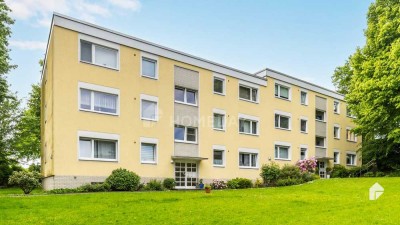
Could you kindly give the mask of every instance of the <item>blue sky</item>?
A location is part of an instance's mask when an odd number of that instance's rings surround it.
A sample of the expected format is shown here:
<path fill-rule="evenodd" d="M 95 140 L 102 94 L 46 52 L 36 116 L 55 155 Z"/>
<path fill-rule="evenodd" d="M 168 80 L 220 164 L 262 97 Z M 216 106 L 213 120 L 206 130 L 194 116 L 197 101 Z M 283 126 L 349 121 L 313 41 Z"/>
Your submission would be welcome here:
<path fill-rule="evenodd" d="M 8 75 L 12 90 L 18 92 L 19 97 L 27 97 L 32 83 L 40 81 L 40 68 L 38 64 L 39 59 L 44 58 L 52 12 L 55 11 L 124 33 L 248 72 L 256 72 L 266 67 L 303 79 L 328 88 L 332 89 L 331 76 L 336 67 L 343 64 L 349 55 L 353 53 L 357 46 L 363 46 L 365 41 L 363 31 L 366 27 L 366 13 L 372 0 L 344 0 L 328 1 L 314 0 L 256 1 L 220 0 L 216 1 L 172 0 L 157 1 L 153 0 L 102 0 L 98 1 L 84 0 L 5 0 L 13 10 L 12 17 L 16 20 L 10 40 L 11 56 L 14 64 L 19 66 Z"/>

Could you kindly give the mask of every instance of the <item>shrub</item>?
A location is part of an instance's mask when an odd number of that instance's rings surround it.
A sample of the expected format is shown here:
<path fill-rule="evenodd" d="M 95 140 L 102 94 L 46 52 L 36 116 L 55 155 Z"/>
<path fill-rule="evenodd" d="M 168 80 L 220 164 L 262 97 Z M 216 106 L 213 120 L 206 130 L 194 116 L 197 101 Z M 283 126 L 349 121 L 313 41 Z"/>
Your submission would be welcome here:
<path fill-rule="evenodd" d="M 32 163 L 30 166 L 29 164 L 28 171 L 33 172 L 35 172 L 40 173 L 41 171 L 41 165 L 39 164 Z"/>
<path fill-rule="evenodd" d="M 301 179 L 305 182 L 309 182 L 320 178 L 317 174 L 311 173 L 302 173 L 302 177 Z"/>
<path fill-rule="evenodd" d="M 39 175 L 35 172 L 18 171 L 14 171 L 10 177 L 9 178 L 9 185 L 14 185 L 22 189 L 24 193 L 25 194 L 29 194 L 34 189 L 41 186 L 41 185 L 38 179 Z"/>
<path fill-rule="evenodd" d="M 176 185 L 175 179 L 171 178 L 167 178 L 163 180 L 163 187 L 170 190 L 174 189 Z"/>
<path fill-rule="evenodd" d="M 346 169 L 347 168 L 341 165 L 334 165 L 331 175 L 332 178 L 342 178 L 349 177 L 349 171 Z"/>
<path fill-rule="evenodd" d="M 259 188 L 263 186 L 263 183 L 261 179 L 257 178 L 254 184 L 255 189 L 256 188 Z"/>
<path fill-rule="evenodd" d="M 375 176 L 378 177 L 384 177 L 385 175 L 385 173 L 383 172 L 377 171 L 379 172 L 376 172 Z"/>
<path fill-rule="evenodd" d="M 227 186 L 231 189 L 242 189 L 251 188 L 253 185 L 251 180 L 246 178 L 236 178 L 229 181 L 228 182 Z"/>
<path fill-rule="evenodd" d="M 227 187 L 230 189 L 238 189 L 239 187 L 238 180 L 234 179 L 230 180 L 227 182 Z"/>
<path fill-rule="evenodd" d="M 386 176 L 391 177 L 400 177 L 400 171 L 393 171 L 395 172 L 391 172 Z"/>
<path fill-rule="evenodd" d="M 279 180 L 280 179 L 289 179 L 287 178 L 296 179 L 301 179 L 302 177 L 301 171 L 298 166 L 293 165 L 289 165 L 287 164 L 283 166 L 280 172 Z"/>
<path fill-rule="evenodd" d="M 9 177 L 11 176 L 14 171 L 23 171 L 23 168 L 18 165 L 13 164 L 5 160 L 1 160 L 0 158 L 0 186 L 6 186 L 8 183 Z"/>
<path fill-rule="evenodd" d="M 280 175 L 281 170 L 280 169 L 279 165 L 273 162 L 269 164 L 264 164 L 261 169 L 261 173 L 260 175 L 262 178 L 265 184 L 269 186 L 274 186 L 276 183 Z"/>
<path fill-rule="evenodd" d="M 137 190 L 138 186 L 139 186 L 140 178 L 136 173 L 129 171 L 125 169 L 119 168 L 120 169 L 113 170 L 111 175 L 106 179 L 105 183 L 109 184 L 112 191 L 133 191 Z"/>
<path fill-rule="evenodd" d="M 375 174 L 372 172 L 368 172 L 364 174 L 364 177 L 375 177 Z"/>
<path fill-rule="evenodd" d="M 217 179 L 214 179 L 211 184 L 212 189 L 226 189 L 227 187 L 227 185 L 225 181 Z"/>
<path fill-rule="evenodd" d="M 360 167 L 353 167 L 349 169 L 348 168 L 349 177 L 360 177 L 362 174 L 362 168 Z"/>
<path fill-rule="evenodd" d="M 301 172 L 305 172 L 314 173 L 316 170 L 317 164 L 317 160 L 313 157 L 309 159 L 299 160 L 296 164 L 296 165 L 300 170 Z"/>
<path fill-rule="evenodd" d="M 77 192 L 107 192 L 111 190 L 110 184 L 106 183 L 99 183 L 97 184 L 90 184 L 84 185 L 78 188 Z"/>
<path fill-rule="evenodd" d="M 163 187 L 161 181 L 155 180 L 151 180 L 145 185 L 144 189 L 150 191 L 162 191 L 163 189 Z"/>
<path fill-rule="evenodd" d="M 47 192 L 47 193 L 54 194 L 61 194 L 76 193 L 81 193 L 82 191 L 81 189 L 77 188 L 63 188 L 59 189 L 55 189 L 48 191 Z"/>
<path fill-rule="evenodd" d="M 288 186 L 302 184 L 303 182 L 303 180 L 302 179 L 290 178 L 285 178 L 287 179 L 282 179 L 278 180 L 276 185 L 279 186 Z"/>

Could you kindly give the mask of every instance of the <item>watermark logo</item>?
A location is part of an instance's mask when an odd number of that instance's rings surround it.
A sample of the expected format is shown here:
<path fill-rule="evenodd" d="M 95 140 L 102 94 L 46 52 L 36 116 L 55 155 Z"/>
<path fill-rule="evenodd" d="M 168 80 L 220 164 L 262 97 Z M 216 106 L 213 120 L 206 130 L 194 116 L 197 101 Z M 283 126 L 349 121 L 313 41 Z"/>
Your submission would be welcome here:
<path fill-rule="evenodd" d="M 377 200 L 384 192 L 384 188 L 378 183 L 376 183 L 370 187 L 369 192 L 369 200 Z"/>

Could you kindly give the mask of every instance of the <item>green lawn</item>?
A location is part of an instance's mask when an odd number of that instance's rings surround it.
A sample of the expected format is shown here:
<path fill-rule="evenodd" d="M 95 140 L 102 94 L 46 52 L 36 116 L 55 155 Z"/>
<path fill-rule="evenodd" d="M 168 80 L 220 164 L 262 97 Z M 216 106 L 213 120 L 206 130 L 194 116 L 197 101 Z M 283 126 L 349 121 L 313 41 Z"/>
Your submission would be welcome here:
<path fill-rule="evenodd" d="M 350 179 L 339 179 L 319 180 L 312 183 L 292 187 L 213 191 L 210 195 L 200 191 L 137 192 L 52 195 L 47 195 L 37 190 L 32 196 L 14 195 L 21 192 L 15 189 L 0 189 L 0 224 L 144 224 L 306 224 L 399 224 L 400 200 L 400 178 L 354 178 Z M 378 181 L 385 189 L 385 193 L 376 201 L 369 201 L 369 187 Z"/>

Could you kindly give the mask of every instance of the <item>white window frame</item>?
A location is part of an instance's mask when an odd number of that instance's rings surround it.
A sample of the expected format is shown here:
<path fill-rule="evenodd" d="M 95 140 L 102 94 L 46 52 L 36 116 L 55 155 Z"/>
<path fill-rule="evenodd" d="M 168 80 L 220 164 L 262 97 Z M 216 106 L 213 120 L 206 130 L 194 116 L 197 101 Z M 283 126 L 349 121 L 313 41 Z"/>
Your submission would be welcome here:
<path fill-rule="evenodd" d="M 346 165 L 349 166 L 356 166 L 357 164 L 357 156 L 356 152 L 352 151 L 346 151 Z M 354 163 L 352 164 L 348 164 L 347 161 L 347 156 L 350 155 L 354 155 Z"/>
<path fill-rule="evenodd" d="M 353 129 L 350 127 L 346 127 L 346 140 L 349 142 L 355 142 L 356 144 L 357 140 L 357 135 L 350 131 Z M 351 138 L 354 137 L 354 139 Z M 349 136 L 348 134 L 349 132 Z"/>
<path fill-rule="evenodd" d="M 78 82 L 78 109 L 81 111 L 91 112 L 95 113 L 119 116 L 120 112 L 120 90 L 115 88 L 107 87 L 99 85 L 82 82 Z M 94 92 L 100 92 L 110 94 L 117 95 L 117 102 L 116 113 L 103 112 L 94 110 Z M 91 108 L 93 109 L 85 109 L 81 108 L 81 89 L 85 89 L 91 91 Z"/>
<path fill-rule="evenodd" d="M 154 138 L 140 137 L 140 160 L 141 164 L 158 164 L 158 139 Z M 155 146 L 155 161 L 143 161 L 142 158 L 142 146 L 143 142 L 145 144 L 154 144 Z"/>
<path fill-rule="evenodd" d="M 101 39 L 86 35 L 79 33 L 78 36 L 78 60 L 79 62 L 98 66 L 110 69 L 119 71 L 120 69 L 120 45 Z M 81 58 L 81 40 L 91 43 L 93 45 L 97 45 L 97 46 L 109 48 L 117 51 L 117 59 L 116 68 L 106 66 L 98 64 L 95 63 L 95 47 L 92 47 L 92 62 L 82 61 Z"/>
<path fill-rule="evenodd" d="M 326 118 L 327 120 L 326 115 L 326 111 L 321 110 L 319 109 L 315 109 L 315 120 L 321 122 L 326 122 Z M 324 117 L 323 120 L 320 120 L 316 118 L 316 111 L 319 111 L 324 113 Z"/>
<path fill-rule="evenodd" d="M 300 155 L 299 156 L 301 160 L 301 153 L 302 149 L 305 149 L 305 159 L 309 158 L 308 157 L 308 145 L 301 145 L 299 146 L 300 150 Z"/>
<path fill-rule="evenodd" d="M 188 105 L 194 106 L 198 106 L 198 91 L 192 89 L 179 86 L 175 86 L 174 89 L 174 102 L 176 103 Z M 175 89 L 183 89 L 184 91 L 184 101 L 179 101 L 175 99 Z M 188 103 L 187 100 L 187 94 L 188 90 L 194 92 L 195 92 L 195 104 L 191 103 Z"/>
<path fill-rule="evenodd" d="M 93 161 L 114 162 L 119 162 L 119 152 L 120 146 L 119 148 L 120 142 L 120 135 L 116 134 L 106 133 L 87 131 L 78 131 L 77 134 L 77 157 L 79 161 Z M 93 153 L 94 155 L 94 149 L 93 141 L 95 140 L 115 141 L 116 143 L 116 159 L 110 159 L 94 158 Z M 92 158 L 80 157 L 80 139 L 82 138 L 86 138 L 91 140 L 92 142 Z"/>
<path fill-rule="evenodd" d="M 333 159 L 334 157 L 333 162 L 335 165 L 340 164 L 340 155 L 341 155 L 339 150 L 334 150 L 334 152 Z M 337 162 L 335 162 L 335 153 L 339 154 L 338 155 L 337 160 Z"/>
<path fill-rule="evenodd" d="M 259 151 L 258 149 L 244 148 L 239 148 L 238 155 L 238 164 L 240 169 L 259 169 Z M 240 166 L 240 154 L 249 154 L 250 156 L 250 166 L 252 163 L 252 159 L 251 155 L 257 155 L 256 165 L 255 167 L 249 166 Z"/>
<path fill-rule="evenodd" d="M 140 97 L 140 114 L 141 120 L 154 121 L 158 121 L 159 119 L 159 112 L 158 105 L 159 107 L 158 101 L 158 97 L 144 94 L 141 94 Z M 144 100 L 154 102 L 156 103 L 156 106 L 155 119 L 154 119 L 143 117 L 142 112 L 142 101 Z"/>
<path fill-rule="evenodd" d="M 326 148 L 327 144 L 326 141 L 327 143 L 327 138 L 326 137 L 316 136 L 314 137 L 317 138 L 323 138 L 324 140 L 324 144 L 325 145 L 321 146 L 315 144 L 316 147 L 319 148 Z"/>
<path fill-rule="evenodd" d="M 306 106 L 308 106 L 308 100 L 309 94 L 307 90 L 301 89 L 300 90 L 300 104 Z M 302 103 L 301 100 L 301 94 L 302 92 L 306 93 L 306 98 L 305 103 Z"/>
<path fill-rule="evenodd" d="M 214 73 L 212 78 L 213 80 L 212 79 L 213 84 L 212 89 L 213 87 L 213 93 L 219 95 L 225 96 L 226 94 L 226 76 L 220 74 Z M 216 92 L 215 93 L 214 86 L 214 80 L 217 79 L 223 81 L 223 91 L 222 93 Z"/>
<path fill-rule="evenodd" d="M 238 130 L 239 134 L 243 134 L 257 136 L 260 134 L 260 121 L 259 117 L 251 116 L 252 115 L 240 114 L 239 112 L 238 119 Z M 240 131 L 240 120 L 243 120 L 250 121 L 250 129 L 251 133 L 252 131 L 253 126 L 251 122 L 256 122 L 256 129 L 257 133 L 256 134 L 243 132 Z"/>
<path fill-rule="evenodd" d="M 340 136 L 341 130 L 340 125 L 336 124 L 334 124 L 334 129 L 337 128 L 338 128 L 338 134 L 337 132 L 338 136 L 335 136 L 335 132 L 333 132 L 334 136 L 334 139 L 338 139 L 339 140 L 341 136 L 341 134 Z"/>
<path fill-rule="evenodd" d="M 274 86 L 274 94 L 275 98 L 281 99 L 284 100 L 291 101 L 292 99 L 292 85 L 285 83 L 286 82 L 275 81 Z M 288 99 L 281 97 L 280 96 L 280 87 L 283 87 L 288 88 Z M 275 95 L 275 86 L 278 85 L 278 96 Z"/>
<path fill-rule="evenodd" d="M 292 124 L 291 126 L 292 121 L 291 117 L 292 117 L 291 113 L 275 110 L 274 113 L 274 125 L 276 129 L 287 130 L 291 131 L 290 130 L 292 129 Z M 275 117 L 276 115 L 288 118 L 289 122 L 288 120 L 288 126 L 289 126 L 288 128 L 284 128 L 280 127 L 280 120 L 277 121 L 279 121 L 279 125 L 277 128 L 275 125 Z"/>
<path fill-rule="evenodd" d="M 179 140 L 174 138 L 174 140 L 175 142 L 184 143 L 197 144 L 198 142 L 198 128 L 196 127 L 187 126 L 175 124 L 174 127 L 175 130 L 175 126 L 179 126 L 184 128 L 184 140 Z M 192 141 L 188 141 L 187 138 L 187 130 L 188 128 L 192 128 L 195 129 L 195 136 L 196 140 L 194 142 Z"/>
<path fill-rule="evenodd" d="M 292 147 L 291 143 L 278 141 L 275 141 L 274 144 L 274 159 L 277 160 L 287 161 L 291 161 L 292 157 Z M 275 150 L 276 146 L 288 147 L 288 159 L 284 158 L 280 158 L 278 155 L 278 158 L 275 154 Z M 279 150 L 278 153 L 279 155 Z"/>
<path fill-rule="evenodd" d="M 308 118 L 303 116 L 301 116 L 300 119 L 300 132 L 306 134 L 308 133 L 308 126 L 309 122 L 308 124 Z M 306 121 L 306 131 L 302 131 L 301 128 L 301 122 L 302 120 Z"/>
<path fill-rule="evenodd" d="M 253 84 L 249 82 L 241 81 L 239 81 L 238 90 L 238 96 L 239 100 L 245 101 L 253 103 L 257 103 L 257 105 L 260 101 L 260 87 L 257 85 Z M 240 87 L 250 88 L 250 101 L 249 99 L 245 99 L 240 97 Z M 257 90 L 257 94 L 256 98 L 257 98 L 255 102 L 252 98 L 252 91 L 253 89 Z"/>
<path fill-rule="evenodd" d="M 159 78 L 159 57 L 155 55 L 149 53 L 143 52 L 141 52 L 140 63 L 140 75 L 143 77 L 151 79 L 158 80 Z M 155 61 L 155 67 L 156 65 L 155 72 L 155 77 L 152 77 L 148 75 L 143 74 L 143 59 L 147 59 Z"/>
<path fill-rule="evenodd" d="M 213 129 L 219 131 L 226 131 L 226 111 L 219 109 L 213 109 L 213 118 L 212 116 Z M 223 127 L 222 129 L 218 128 L 215 127 L 214 122 L 214 114 L 224 115 L 223 116 Z"/>
<path fill-rule="evenodd" d="M 335 102 L 333 104 L 334 114 L 340 114 L 340 101 L 336 100 L 332 101 Z M 337 111 L 335 111 L 335 103 L 337 103 Z"/>
<path fill-rule="evenodd" d="M 346 105 L 346 116 L 350 118 L 354 118 L 352 119 L 357 118 L 355 116 L 350 113 L 352 112 L 349 113 L 348 105 Z"/>
<path fill-rule="evenodd" d="M 225 167 L 226 165 L 226 147 L 222 145 L 214 145 L 212 146 L 213 152 L 212 151 L 213 157 L 213 166 L 216 167 Z M 222 165 L 214 164 L 214 151 L 222 151 Z"/>

